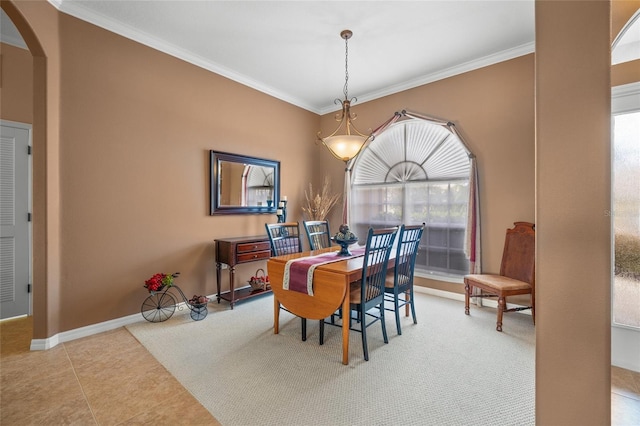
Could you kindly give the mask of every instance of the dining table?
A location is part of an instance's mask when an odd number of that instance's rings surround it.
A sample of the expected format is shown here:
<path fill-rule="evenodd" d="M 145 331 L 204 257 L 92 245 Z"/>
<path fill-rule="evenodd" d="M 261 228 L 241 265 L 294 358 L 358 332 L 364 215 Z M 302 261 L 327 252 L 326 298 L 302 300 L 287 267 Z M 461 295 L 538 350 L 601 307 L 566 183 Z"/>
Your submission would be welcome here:
<path fill-rule="evenodd" d="M 274 334 L 279 334 L 279 315 L 281 307 L 297 316 L 312 320 L 322 320 L 332 315 L 341 307 L 344 313 L 350 313 L 350 283 L 361 280 L 364 256 L 364 250 L 359 250 L 357 255 L 350 257 L 338 257 L 339 247 L 330 247 L 324 249 L 290 254 L 272 257 L 268 260 L 267 265 L 268 274 L 274 297 Z M 298 291 L 283 288 L 286 263 L 292 260 L 324 255 L 325 259 L 328 252 L 335 252 L 337 257 L 335 261 L 317 266 L 313 274 L 313 295 Z M 342 363 L 348 366 L 349 358 L 349 321 L 342 321 Z"/>

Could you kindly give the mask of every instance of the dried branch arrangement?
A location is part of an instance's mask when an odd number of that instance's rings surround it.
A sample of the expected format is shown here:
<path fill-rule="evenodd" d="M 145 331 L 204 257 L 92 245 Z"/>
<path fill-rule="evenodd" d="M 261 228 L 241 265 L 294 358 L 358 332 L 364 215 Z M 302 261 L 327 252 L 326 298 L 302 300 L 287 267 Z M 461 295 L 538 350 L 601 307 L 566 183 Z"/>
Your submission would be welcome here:
<path fill-rule="evenodd" d="M 321 192 L 315 193 L 315 195 L 311 182 L 309 185 L 309 193 L 305 189 L 306 206 L 301 206 L 307 220 L 326 220 L 327 217 L 330 211 L 341 198 L 341 194 L 330 194 L 331 181 L 329 176 L 325 176 L 324 179 Z"/>

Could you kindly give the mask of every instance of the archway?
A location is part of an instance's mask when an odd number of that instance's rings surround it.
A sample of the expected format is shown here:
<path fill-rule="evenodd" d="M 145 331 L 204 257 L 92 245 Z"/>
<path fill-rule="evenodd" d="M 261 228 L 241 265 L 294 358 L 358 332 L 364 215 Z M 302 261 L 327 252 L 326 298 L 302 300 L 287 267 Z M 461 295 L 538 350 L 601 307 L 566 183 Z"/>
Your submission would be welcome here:
<path fill-rule="evenodd" d="M 33 326 L 33 339 L 43 339 L 57 333 L 57 324 L 53 324 L 52 319 L 58 306 L 58 300 L 53 291 L 59 280 L 59 205 L 58 201 L 59 187 L 57 179 L 58 171 L 58 142 L 56 133 L 58 108 L 50 105 L 57 105 L 58 97 L 57 70 L 57 60 L 53 60 L 46 54 L 40 35 L 36 34 L 25 13 L 39 14 L 42 9 L 40 4 L 17 5 L 12 1 L 3 1 L 0 6 L 14 24 L 25 42 L 33 58 L 33 135 L 32 218 L 32 262 L 33 292 L 32 300 Z M 32 349 L 47 349 L 45 348 L 34 348 L 32 341 Z"/>

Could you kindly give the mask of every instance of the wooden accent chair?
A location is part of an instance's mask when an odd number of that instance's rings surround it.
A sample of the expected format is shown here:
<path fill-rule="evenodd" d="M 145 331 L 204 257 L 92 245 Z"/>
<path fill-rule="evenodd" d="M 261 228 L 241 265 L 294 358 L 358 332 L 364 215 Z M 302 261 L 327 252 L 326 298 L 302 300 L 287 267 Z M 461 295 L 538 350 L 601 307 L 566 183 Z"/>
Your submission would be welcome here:
<path fill-rule="evenodd" d="M 302 246 L 300 230 L 298 222 L 290 222 L 286 223 L 264 224 L 270 241 L 272 256 L 277 256 L 302 252 Z M 306 318 L 301 317 L 302 337 L 302 341 L 306 341 L 307 328 Z"/>
<path fill-rule="evenodd" d="M 329 247 L 331 246 L 331 240 L 330 229 L 328 221 L 324 220 L 325 221 L 304 221 L 303 223 L 308 239 L 311 251 Z"/>
<path fill-rule="evenodd" d="M 469 315 L 469 297 L 498 297 L 497 323 L 496 330 L 501 332 L 503 313 L 531 309 L 534 325 L 535 322 L 535 224 L 526 222 L 514 222 L 514 229 L 507 229 L 502 260 L 499 275 L 489 274 L 473 274 L 464 276 L 465 290 L 465 314 Z M 506 296 L 531 294 L 531 306 L 506 309 Z M 471 295 L 474 287 L 480 289 L 480 295 Z"/>
<path fill-rule="evenodd" d="M 414 324 L 417 324 L 414 302 L 413 286 L 415 265 L 416 256 L 419 248 L 419 244 L 424 230 L 424 223 L 423 225 L 401 226 L 397 238 L 397 248 L 394 271 L 390 271 L 387 275 L 385 286 L 385 293 L 386 301 L 393 303 L 393 308 L 384 308 L 395 313 L 396 326 L 398 335 L 402 334 L 400 322 L 400 307 L 405 306 L 405 316 L 409 317 L 409 307 L 411 310 Z"/>

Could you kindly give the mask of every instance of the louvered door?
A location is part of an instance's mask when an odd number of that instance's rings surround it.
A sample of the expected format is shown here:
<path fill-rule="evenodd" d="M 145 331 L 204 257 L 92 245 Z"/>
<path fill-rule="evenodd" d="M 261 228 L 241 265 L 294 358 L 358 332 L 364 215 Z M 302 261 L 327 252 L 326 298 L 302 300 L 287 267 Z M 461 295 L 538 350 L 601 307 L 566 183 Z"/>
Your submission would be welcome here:
<path fill-rule="evenodd" d="M 28 152 L 30 141 L 30 126 L 2 121 L 0 136 L 0 318 L 5 319 L 29 313 L 29 224 L 28 220 L 29 208 L 29 171 Z"/>

